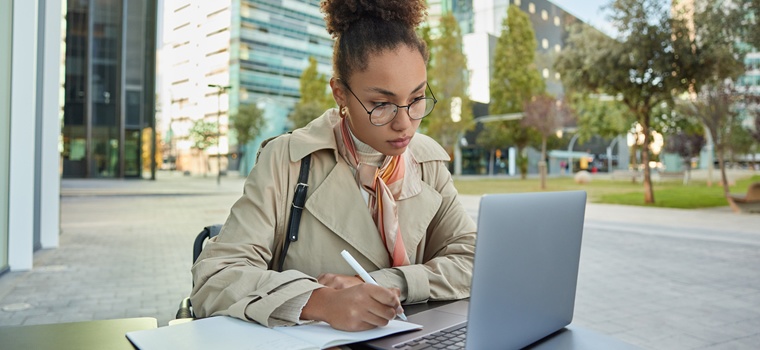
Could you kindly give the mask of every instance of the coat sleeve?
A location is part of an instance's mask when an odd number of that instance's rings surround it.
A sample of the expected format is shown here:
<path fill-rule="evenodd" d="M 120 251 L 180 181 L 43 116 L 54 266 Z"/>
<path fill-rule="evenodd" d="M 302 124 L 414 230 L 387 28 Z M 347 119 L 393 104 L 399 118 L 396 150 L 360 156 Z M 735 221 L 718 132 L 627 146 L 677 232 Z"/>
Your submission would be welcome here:
<path fill-rule="evenodd" d="M 473 265 L 476 234 L 476 225 L 457 198 L 458 194 L 444 161 L 423 162 L 423 180 L 435 188 L 442 195 L 442 201 L 433 219 L 428 226 L 422 254 L 418 259 L 421 263 L 375 271 L 371 274 L 382 285 L 396 286 L 402 290 L 402 296 L 407 304 L 435 300 L 449 300 L 469 297 Z"/>
<path fill-rule="evenodd" d="M 291 201 L 290 178 L 297 178 L 298 164 L 290 164 L 284 136 L 268 145 L 246 180 L 243 195 L 233 206 L 220 234 L 206 244 L 198 260 L 192 268 L 194 286 L 190 297 L 196 316 L 201 317 L 227 315 L 250 321 L 254 321 L 266 326 L 292 323 L 298 320 L 284 320 L 271 319 L 278 308 L 295 307 L 297 316 L 312 290 L 321 287 L 314 278 L 294 270 L 285 271 L 281 273 L 269 269 L 275 248 L 282 239 L 285 230 L 287 209 Z M 300 300 L 302 305 L 292 305 L 293 300 Z M 296 175 L 290 176 L 295 167 Z"/>

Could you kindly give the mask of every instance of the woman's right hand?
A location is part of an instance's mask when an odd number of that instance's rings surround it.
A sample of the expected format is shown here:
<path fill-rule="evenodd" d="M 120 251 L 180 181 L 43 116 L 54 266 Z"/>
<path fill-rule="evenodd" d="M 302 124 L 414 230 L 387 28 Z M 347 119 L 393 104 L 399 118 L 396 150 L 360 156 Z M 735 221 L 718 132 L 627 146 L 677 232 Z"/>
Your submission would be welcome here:
<path fill-rule="evenodd" d="M 314 290 L 310 298 L 304 307 L 301 314 L 302 319 L 325 321 L 335 329 L 347 331 L 361 331 L 387 325 L 390 320 L 394 319 L 397 313 L 403 311 L 399 300 L 400 291 L 396 288 L 390 289 L 366 283 L 362 283 L 348 288 L 338 289 L 327 287 Z"/>

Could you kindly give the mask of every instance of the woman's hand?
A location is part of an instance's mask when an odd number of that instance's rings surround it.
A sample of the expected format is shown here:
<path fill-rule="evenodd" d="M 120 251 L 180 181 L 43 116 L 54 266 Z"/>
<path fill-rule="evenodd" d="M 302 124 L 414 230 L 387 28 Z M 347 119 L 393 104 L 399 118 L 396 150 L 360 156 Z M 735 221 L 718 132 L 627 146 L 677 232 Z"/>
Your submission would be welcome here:
<path fill-rule="evenodd" d="M 301 318 L 328 322 L 335 329 L 347 331 L 361 331 L 387 325 L 390 320 L 394 319 L 397 313 L 402 311 L 399 299 L 400 292 L 397 288 L 390 289 L 365 283 L 360 283 L 350 287 L 339 289 L 327 287 L 314 290 L 309 300 L 304 307 L 301 314 Z"/>
<path fill-rule="evenodd" d="M 356 276 L 352 276 L 328 273 L 318 276 L 317 280 L 320 284 L 336 289 L 342 289 L 351 287 L 365 282 L 362 279 Z"/>

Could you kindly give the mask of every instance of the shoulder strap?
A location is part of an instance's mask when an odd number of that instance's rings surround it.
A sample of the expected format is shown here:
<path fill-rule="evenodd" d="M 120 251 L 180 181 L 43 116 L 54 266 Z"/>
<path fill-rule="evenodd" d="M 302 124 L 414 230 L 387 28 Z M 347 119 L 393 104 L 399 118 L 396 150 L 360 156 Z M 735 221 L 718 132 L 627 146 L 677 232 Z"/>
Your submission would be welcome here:
<path fill-rule="evenodd" d="M 297 241 L 301 215 L 305 204 L 308 185 L 308 175 L 310 166 L 311 154 L 307 154 L 301 161 L 300 171 L 293 199 L 288 225 L 287 235 L 283 245 L 278 264 L 277 271 L 282 271 L 286 254 L 291 242 Z"/>

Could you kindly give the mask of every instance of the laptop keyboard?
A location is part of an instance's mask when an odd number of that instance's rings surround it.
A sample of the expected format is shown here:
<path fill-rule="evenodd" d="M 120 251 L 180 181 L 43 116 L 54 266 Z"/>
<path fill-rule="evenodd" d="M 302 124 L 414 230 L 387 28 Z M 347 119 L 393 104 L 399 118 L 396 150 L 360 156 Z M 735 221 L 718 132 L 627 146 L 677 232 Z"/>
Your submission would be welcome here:
<path fill-rule="evenodd" d="M 405 343 L 394 346 L 394 349 L 405 350 L 432 349 L 465 349 L 465 338 L 467 326 L 466 323 L 432 333 L 422 337 L 411 340 Z"/>

